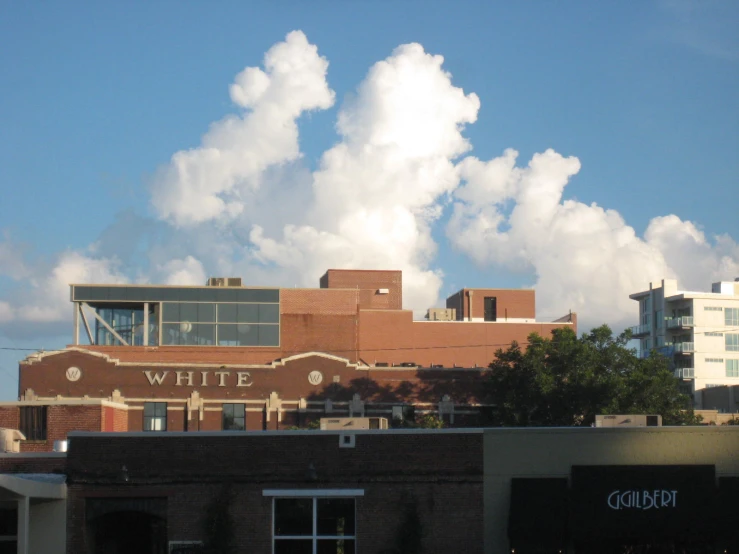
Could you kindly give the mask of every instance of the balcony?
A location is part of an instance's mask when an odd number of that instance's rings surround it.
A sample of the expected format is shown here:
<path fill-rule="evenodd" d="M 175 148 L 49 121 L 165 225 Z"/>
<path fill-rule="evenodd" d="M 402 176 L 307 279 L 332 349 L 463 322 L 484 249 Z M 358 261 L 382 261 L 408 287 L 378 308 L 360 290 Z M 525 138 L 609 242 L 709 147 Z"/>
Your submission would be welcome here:
<path fill-rule="evenodd" d="M 674 344 L 674 351 L 677 353 L 691 353 L 695 351 L 694 342 L 681 342 Z"/>
<path fill-rule="evenodd" d="M 694 325 L 693 316 L 683 316 L 681 317 L 671 318 L 666 321 L 666 327 L 669 329 L 673 329 L 692 328 Z"/>
<path fill-rule="evenodd" d="M 695 379 L 695 368 L 677 368 L 674 372 L 675 377 L 682 379 Z"/>
<path fill-rule="evenodd" d="M 631 327 L 630 329 L 633 337 L 637 337 L 642 336 L 649 335 L 651 331 L 651 325 L 647 324 L 642 324 L 644 325 L 639 325 Z"/>

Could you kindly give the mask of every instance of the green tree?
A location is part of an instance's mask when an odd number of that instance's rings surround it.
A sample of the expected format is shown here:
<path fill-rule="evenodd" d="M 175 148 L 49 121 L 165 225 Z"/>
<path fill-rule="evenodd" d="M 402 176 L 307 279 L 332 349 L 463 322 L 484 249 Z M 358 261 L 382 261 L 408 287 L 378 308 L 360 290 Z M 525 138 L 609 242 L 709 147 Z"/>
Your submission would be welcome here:
<path fill-rule="evenodd" d="M 509 426 L 558 426 L 589 425 L 594 422 L 596 414 L 662 414 L 664 424 L 696 424 L 688 396 L 680 393 L 677 380 L 670 371 L 665 357 L 655 354 L 644 360 L 626 346 L 631 337 L 628 331 L 616 337 L 608 326 L 603 325 L 578 338 L 571 329 L 554 329 L 551 338 L 544 338 L 535 333 L 529 336 L 528 346 L 525 351 L 515 342 L 506 350 L 498 350 L 491 365 L 490 392 L 496 408 L 496 423 Z"/>

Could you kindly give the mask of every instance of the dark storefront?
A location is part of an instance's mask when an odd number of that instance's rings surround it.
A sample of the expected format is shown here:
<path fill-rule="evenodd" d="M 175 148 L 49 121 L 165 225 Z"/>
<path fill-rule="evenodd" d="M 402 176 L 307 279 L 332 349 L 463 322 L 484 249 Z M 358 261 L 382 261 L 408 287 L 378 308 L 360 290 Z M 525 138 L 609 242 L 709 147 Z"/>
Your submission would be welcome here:
<path fill-rule="evenodd" d="M 570 487 L 565 478 L 513 478 L 511 486 L 511 499 L 508 530 L 511 552 L 518 554 L 557 554 L 571 552 L 578 554 L 706 554 L 739 552 L 739 515 L 735 506 L 739 493 L 739 478 L 720 478 L 717 485 L 715 466 L 711 465 L 605 466 L 572 466 Z"/>

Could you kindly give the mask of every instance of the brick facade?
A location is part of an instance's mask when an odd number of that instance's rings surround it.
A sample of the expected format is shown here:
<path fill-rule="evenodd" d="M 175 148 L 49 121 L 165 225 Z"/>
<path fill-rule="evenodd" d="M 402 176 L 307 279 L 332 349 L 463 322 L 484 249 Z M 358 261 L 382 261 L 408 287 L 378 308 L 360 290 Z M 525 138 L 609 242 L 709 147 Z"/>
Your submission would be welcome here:
<path fill-rule="evenodd" d="M 74 436 L 68 459 L 68 552 L 88 553 L 85 532 L 87 526 L 85 504 L 90 498 L 166 498 L 168 540 L 204 540 L 203 519 L 211 500 L 219 495 L 224 483 L 229 483 L 234 496 L 229 510 L 235 524 L 236 551 L 272 552 L 272 499 L 263 495 L 264 489 L 348 489 L 365 491 L 356 501 L 357 543 L 365 554 L 386 552 L 396 546 L 398 534 L 402 533 L 408 506 L 416 507 L 423 533 L 424 553 L 483 552 L 482 433 L 356 433 L 356 448 L 339 448 L 339 436 L 335 433 L 288 432 L 276 434 L 181 436 Z"/>

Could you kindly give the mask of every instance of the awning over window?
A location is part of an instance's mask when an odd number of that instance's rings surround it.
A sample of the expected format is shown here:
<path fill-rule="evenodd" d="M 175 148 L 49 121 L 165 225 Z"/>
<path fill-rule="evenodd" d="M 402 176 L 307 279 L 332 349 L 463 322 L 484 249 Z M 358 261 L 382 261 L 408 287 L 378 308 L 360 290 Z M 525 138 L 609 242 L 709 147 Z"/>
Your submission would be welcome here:
<path fill-rule="evenodd" d="M 568 514 L 567 499 L 568 494 L 566 478 L 513 478 L 511 488 L 511 497 L 508 528 L 508 536 L 512 545 L 545 545 L 553 547 L 564 543 L 566 535 Z"/>

